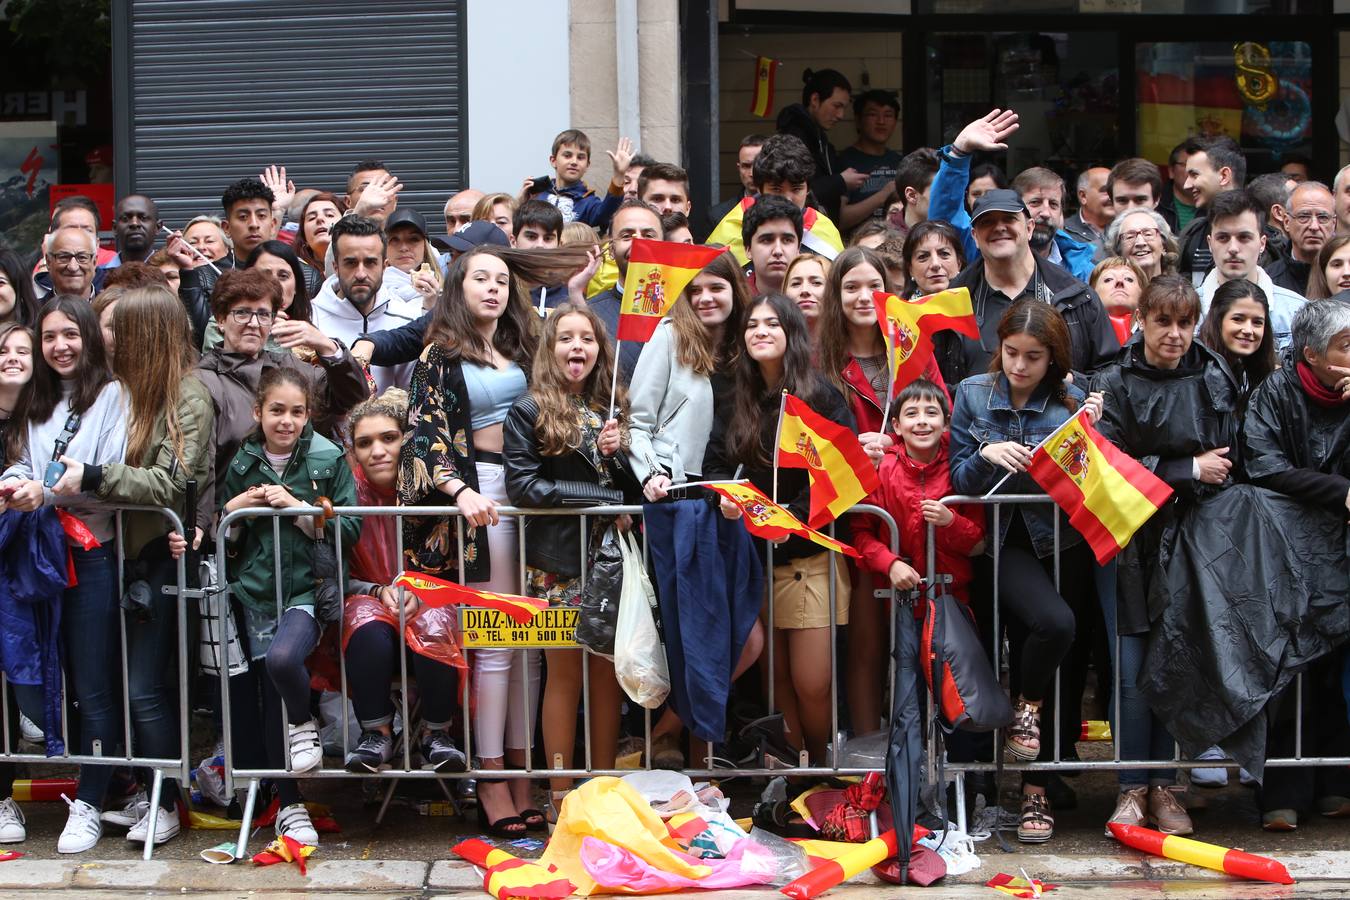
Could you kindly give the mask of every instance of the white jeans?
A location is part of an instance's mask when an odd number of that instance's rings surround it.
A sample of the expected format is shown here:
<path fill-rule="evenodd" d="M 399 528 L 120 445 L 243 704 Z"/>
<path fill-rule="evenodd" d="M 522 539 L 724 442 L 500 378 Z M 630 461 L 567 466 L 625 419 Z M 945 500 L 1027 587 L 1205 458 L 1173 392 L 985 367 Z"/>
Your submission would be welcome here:
<path fill-rule="evenodd" d="M 504 756 L 503 748 L 522 749 L 529 747 L 540 698 L 540 655 L 537 650 L 525 651 L 498 649 L 472 650 L 474 710 L 474 737 L 478 757 L 491 759 Z M 503 516 L 497 526 L 487 526 L 490 572 L 488 580 L 474 583 L 474 587 L 501 593 L 520 594 L 518 519 Z M 501 505 L 508 504 L 503 466 L 479 461 L 477 467 L 479 494 Z M 528 677 L 528 697 L 527 705 L 522 687 Z"/>

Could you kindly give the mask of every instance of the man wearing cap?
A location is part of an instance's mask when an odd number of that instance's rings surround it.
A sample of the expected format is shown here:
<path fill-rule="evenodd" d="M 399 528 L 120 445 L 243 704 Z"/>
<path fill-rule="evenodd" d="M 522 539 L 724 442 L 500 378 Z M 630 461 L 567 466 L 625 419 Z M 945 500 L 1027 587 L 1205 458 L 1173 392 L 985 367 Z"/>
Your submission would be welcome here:
<path fill-rule="evenodd" d="M 422 312 L 421 302 L 402 299 L 384 284 L 387 243 L 379 223 L 372 219 L 355 215 L 342 217 L 332 225 L 330 251 L 333 255 L 336 274 L 327 279 L 313 302 L 312 322 L 324 335 L 349 346 L 366 332 L 395 328 L 413 322 Z M 376 365 L 370 370 L 379 391 L 392 386 L 407 388 L 412 368 L 410 360 L 400 365 Z"/>
<path fill-rule="evenodd" d="M 377 326 L 359 331 L 351 347 L 353 356 L 365 363 L 383 367 L 409 365 L 417 360 L 425 346 L 425 334 L 433 312 L 429 310 L 404 322 L 381 327 Z M 450 248 L 451 260 L 481 245 L 509 247 L 510 241 L 497 225 L 484 221 L 475 221 L 445 239 Z"/>
<path fill-rule="evenodd" d="M 992 357 L 999 350 L 998 323 L 1004 312 L 1016 303 L 1025 300 L 1048 303 L 1063 315 L 1069 332 L 1073 369 L 1082 377 L 1108 364 L 1121 349 L 1101 301 L 1087 285 L 1032 251 L 1030 241 L 1033 221 L 1019 194 L 1009 189 L 989 190 L 977 200 L 971 212 L 971 230 L 980 255 L 950 282 L 950 288 L 968 288 L 981 335 L 978 341 L 947 330 L 934 336 L 935 353 L 945 382 L 953 389 L 964 378 L 987 371 Z"/>

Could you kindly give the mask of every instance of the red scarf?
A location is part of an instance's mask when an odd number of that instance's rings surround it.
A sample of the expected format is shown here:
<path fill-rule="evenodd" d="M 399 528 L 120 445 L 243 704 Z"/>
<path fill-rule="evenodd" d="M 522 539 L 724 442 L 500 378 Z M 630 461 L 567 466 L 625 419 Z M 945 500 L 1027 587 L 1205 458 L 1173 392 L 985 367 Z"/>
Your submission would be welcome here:
<path fill-rule="evenodd" d="M 1326 408 L 1332 408 L 1343 405 L 1345 400 L 1341 393 L 1325 386 L 1317 378 L 1310 366 L 1301 360 L 1296 363 L 1296 368 L 1300 383 L 1305 392 L 1316 405 Z"/>

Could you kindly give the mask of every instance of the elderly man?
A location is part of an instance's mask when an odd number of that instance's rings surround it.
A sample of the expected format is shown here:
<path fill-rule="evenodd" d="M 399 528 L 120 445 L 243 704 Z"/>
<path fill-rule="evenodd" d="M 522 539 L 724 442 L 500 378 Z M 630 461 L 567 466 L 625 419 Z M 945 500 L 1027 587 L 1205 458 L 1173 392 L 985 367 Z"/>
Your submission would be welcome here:
<path fill-rule="evenodd" d="M 485 195 L 482 191 L 471 188 L 465 188 L 452 195 L 447 201 L 444 208 L 444 216 L 447 234 L 453 234 L 471 221 L 474 207 Z"/>
<path fill-rule="evenodd" d="M 1336 226 L 1335 200 L 1331 191 L 1323 184 L 1313 181 L 1304 181 L 1291 192 L 1288 205 L 1286 228 L 1289 235 L 1291 259 L 1285 260 L 1285 268 L 1290 278 L 1289 283 L 1298 293 L 1306 295 L 1309 274 L 1323 247 L 1335 234 Z"/>
<path fill-rule="evenodd" d="M 45 264 L 52 282 L 52 288 L 39 296 L 39 303 L 57 294 L 68 294 L 85 298 L 92 298 L 102 280 L 96 278 L 96 263 L 98 248 L 97 238 L 83 227 L 63 226 L 46 235 L 43 242 Z"/>

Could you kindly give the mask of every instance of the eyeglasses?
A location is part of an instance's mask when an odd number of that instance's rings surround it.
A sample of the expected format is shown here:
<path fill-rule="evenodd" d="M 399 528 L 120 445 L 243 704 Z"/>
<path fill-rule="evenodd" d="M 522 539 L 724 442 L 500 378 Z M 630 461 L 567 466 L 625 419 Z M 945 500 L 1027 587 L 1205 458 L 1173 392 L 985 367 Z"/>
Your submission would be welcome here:
<path fill-rule="evenodd" d="M 1296 221 L 1302 226 L 1307 226 L 1315 220 L 1319 225 L 1328 226 L 1334 222 L 1335 218 L 1332 214 L 1323 212 L 1319 213 L 1308 211 L 1292 214 L 1292 219 Z"/>
<path fill-rule="evenodd" d="M 75 253 L 67 252 L 58 252 L 52 254 L 53 259 L 61 266 L 66 266 L 73 262 L 77 263 L 82 266 L 92 263 L 96 259 L 95 254 L 86 252 Z"/>
<path fill-rule="evenodd" d="M 1147 241 L 1151 241 L 1158 237 L 1160 232 L 1157 228 L 1143 228 L 1136 230 L 1122 233 L 1121 238 L 1122 244 L 1132 244 L 1141 238 Z"/>
<path fill-rule="evenodd" d="M 273 322 L 274 316 L 272 311 L 264 309 L 250 309 L 241 308 L 229 310 L 231 318 L 237 325 L 246 326 L 255 318 L 260 326 L 267 326 Z"/>

